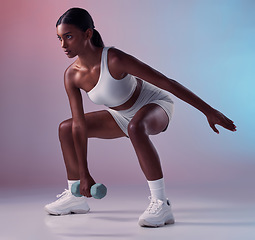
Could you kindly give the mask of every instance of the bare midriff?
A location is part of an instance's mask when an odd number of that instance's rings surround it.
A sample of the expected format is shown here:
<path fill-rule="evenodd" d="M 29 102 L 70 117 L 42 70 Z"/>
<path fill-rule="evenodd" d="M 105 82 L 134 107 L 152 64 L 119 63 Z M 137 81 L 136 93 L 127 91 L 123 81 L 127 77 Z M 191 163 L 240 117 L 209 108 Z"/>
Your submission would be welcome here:
<path fill-rule="evenodd" d="M 137 85 L 135 90 L 130 99 L 123 104 L 119 106 L 115 107 L 109 107 L 112 109 L 117 111 L 126 110 L 132 107 L 138 98 L 141 91 L 142 85 L 142 80 L 137 78 L 136 77 L 137 83 Z"/>

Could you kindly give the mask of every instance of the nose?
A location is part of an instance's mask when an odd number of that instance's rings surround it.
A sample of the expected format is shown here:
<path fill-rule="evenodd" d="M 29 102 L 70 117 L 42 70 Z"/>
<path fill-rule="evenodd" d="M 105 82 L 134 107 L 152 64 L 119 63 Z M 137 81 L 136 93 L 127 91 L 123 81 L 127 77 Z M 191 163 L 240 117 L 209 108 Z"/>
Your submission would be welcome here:
<path fill-rule="evenodd" d="M 61 47 L 63 48 L 67 48 L 67 45 L 65 41 L 63 39 L 61 42 Z"/>

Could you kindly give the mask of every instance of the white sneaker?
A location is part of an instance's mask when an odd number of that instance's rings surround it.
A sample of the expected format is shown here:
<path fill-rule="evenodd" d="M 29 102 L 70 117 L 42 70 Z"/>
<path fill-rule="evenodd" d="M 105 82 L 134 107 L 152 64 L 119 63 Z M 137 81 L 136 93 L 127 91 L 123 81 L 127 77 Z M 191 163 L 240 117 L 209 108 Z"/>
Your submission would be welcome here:
<path fill-rule="evenodd" d="M 59 199 L 52 203 L 48 204 L 45 206 L 45 210 L 50 214 L 55 215 L 64 215 L 74 213 L 78 213 L 82 214 L 83 213 L 87 213 L 90 209 L 86 201 L 86 198 L 84 197 L 76 197 L 72 194 L 70 190 L 65 189 L 65 191 L 61 194 L 57 195 L 57 199 L 58 197 Z"/>
<path fill-rule="evenodd" d="M 139 225 L 143 227 L 158 227 L 163 226 L 166 224 L 172 224 L 176 221 L 174 221 L 173 213 L 172 215 L 170 204 L 168 199 L 166 202 L 158 199 L 154 199 L 150 197 L 148 198 L 152 201 L 151 202 L 149 206 L 145 211 L 139 218 Z"/>

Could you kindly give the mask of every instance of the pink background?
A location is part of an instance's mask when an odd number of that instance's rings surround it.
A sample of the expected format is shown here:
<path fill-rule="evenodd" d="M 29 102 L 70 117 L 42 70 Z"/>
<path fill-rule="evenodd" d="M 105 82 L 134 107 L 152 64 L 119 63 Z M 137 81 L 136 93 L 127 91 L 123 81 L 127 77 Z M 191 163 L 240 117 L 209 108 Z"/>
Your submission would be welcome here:
<path fill-rule="evenodd" d="M 204 116 L 195 109 L 175 98 L 175 114 L 167 132 L 152 138 L 160 154 L 167 184 L 177 186 L 234 184 L 239 187 L 254 181 L 255 137 L 254 124 L 255 112 L 254 81 L 255 71 L 254 64 L 255 60 L 254 49 L 255 35 L 254 14 L 255 2 L 247 0 L 206 1 L 202 0 L 161 1 L 151 0 L 107 0 L 89 1 L 47 0 L 43 1 L 25 0 L 10 0 L 4 2 L 0 9 L 1 38 L 0 43 L 0 111 L 1 115 L 0 136 L 0 187 L 21 188 L 66 184 L 66 176 L 58 139 L 58 124 L 71 116 L 67 98 L 63 84 L 63 72 L 72 61 L 65 56 L 56 37 L 55 23 L 61 14 L 71 7 L 77 6 L 87 9 L 93 17 L 97 28 L 107 46 L 114 46 L 137 57 L 168 76 L 177 80 L 193 91 L 214 107 L 220 110 L 235 121 L 239 130 L 235 133 L 231 133 L 219 127 L 221 134 L 217 135 L 209 128 Z M 109 184 L 144 184 L 145 179 L 140 169 L 134 152 L 128 139 L 106 140 L 91 139 L 89 145 L 89 164 L 91 172 L 97 181 Z M 84 104 L 86 112 L 105 108 L 91 103 L 84 93 Z"/>

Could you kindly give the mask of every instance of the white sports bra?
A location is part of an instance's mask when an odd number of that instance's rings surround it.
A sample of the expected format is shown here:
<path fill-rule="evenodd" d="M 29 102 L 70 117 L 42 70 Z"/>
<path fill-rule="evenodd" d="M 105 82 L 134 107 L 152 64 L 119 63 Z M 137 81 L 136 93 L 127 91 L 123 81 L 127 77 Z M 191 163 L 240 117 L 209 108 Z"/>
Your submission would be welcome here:
<path fill-rule="evenodd" d="M 108 107 L 114 107 L 119 106 L 126 102 L 132 95 L 136 88 L 137 82 L 136 78 L 130 74 L 126 75 L 123 79 L 118 80 L 113 78 L 110 73 L 108 67 L 107 59 L 108 53 L 108 49 L 111 47 L 105 47 L 102 52 L 101 60 L 100 73 L 99 79 L 97 83 L 94 88 L 87 93 L 89 98 L 96 104 L 100 105 L 104 105 Z"/>

